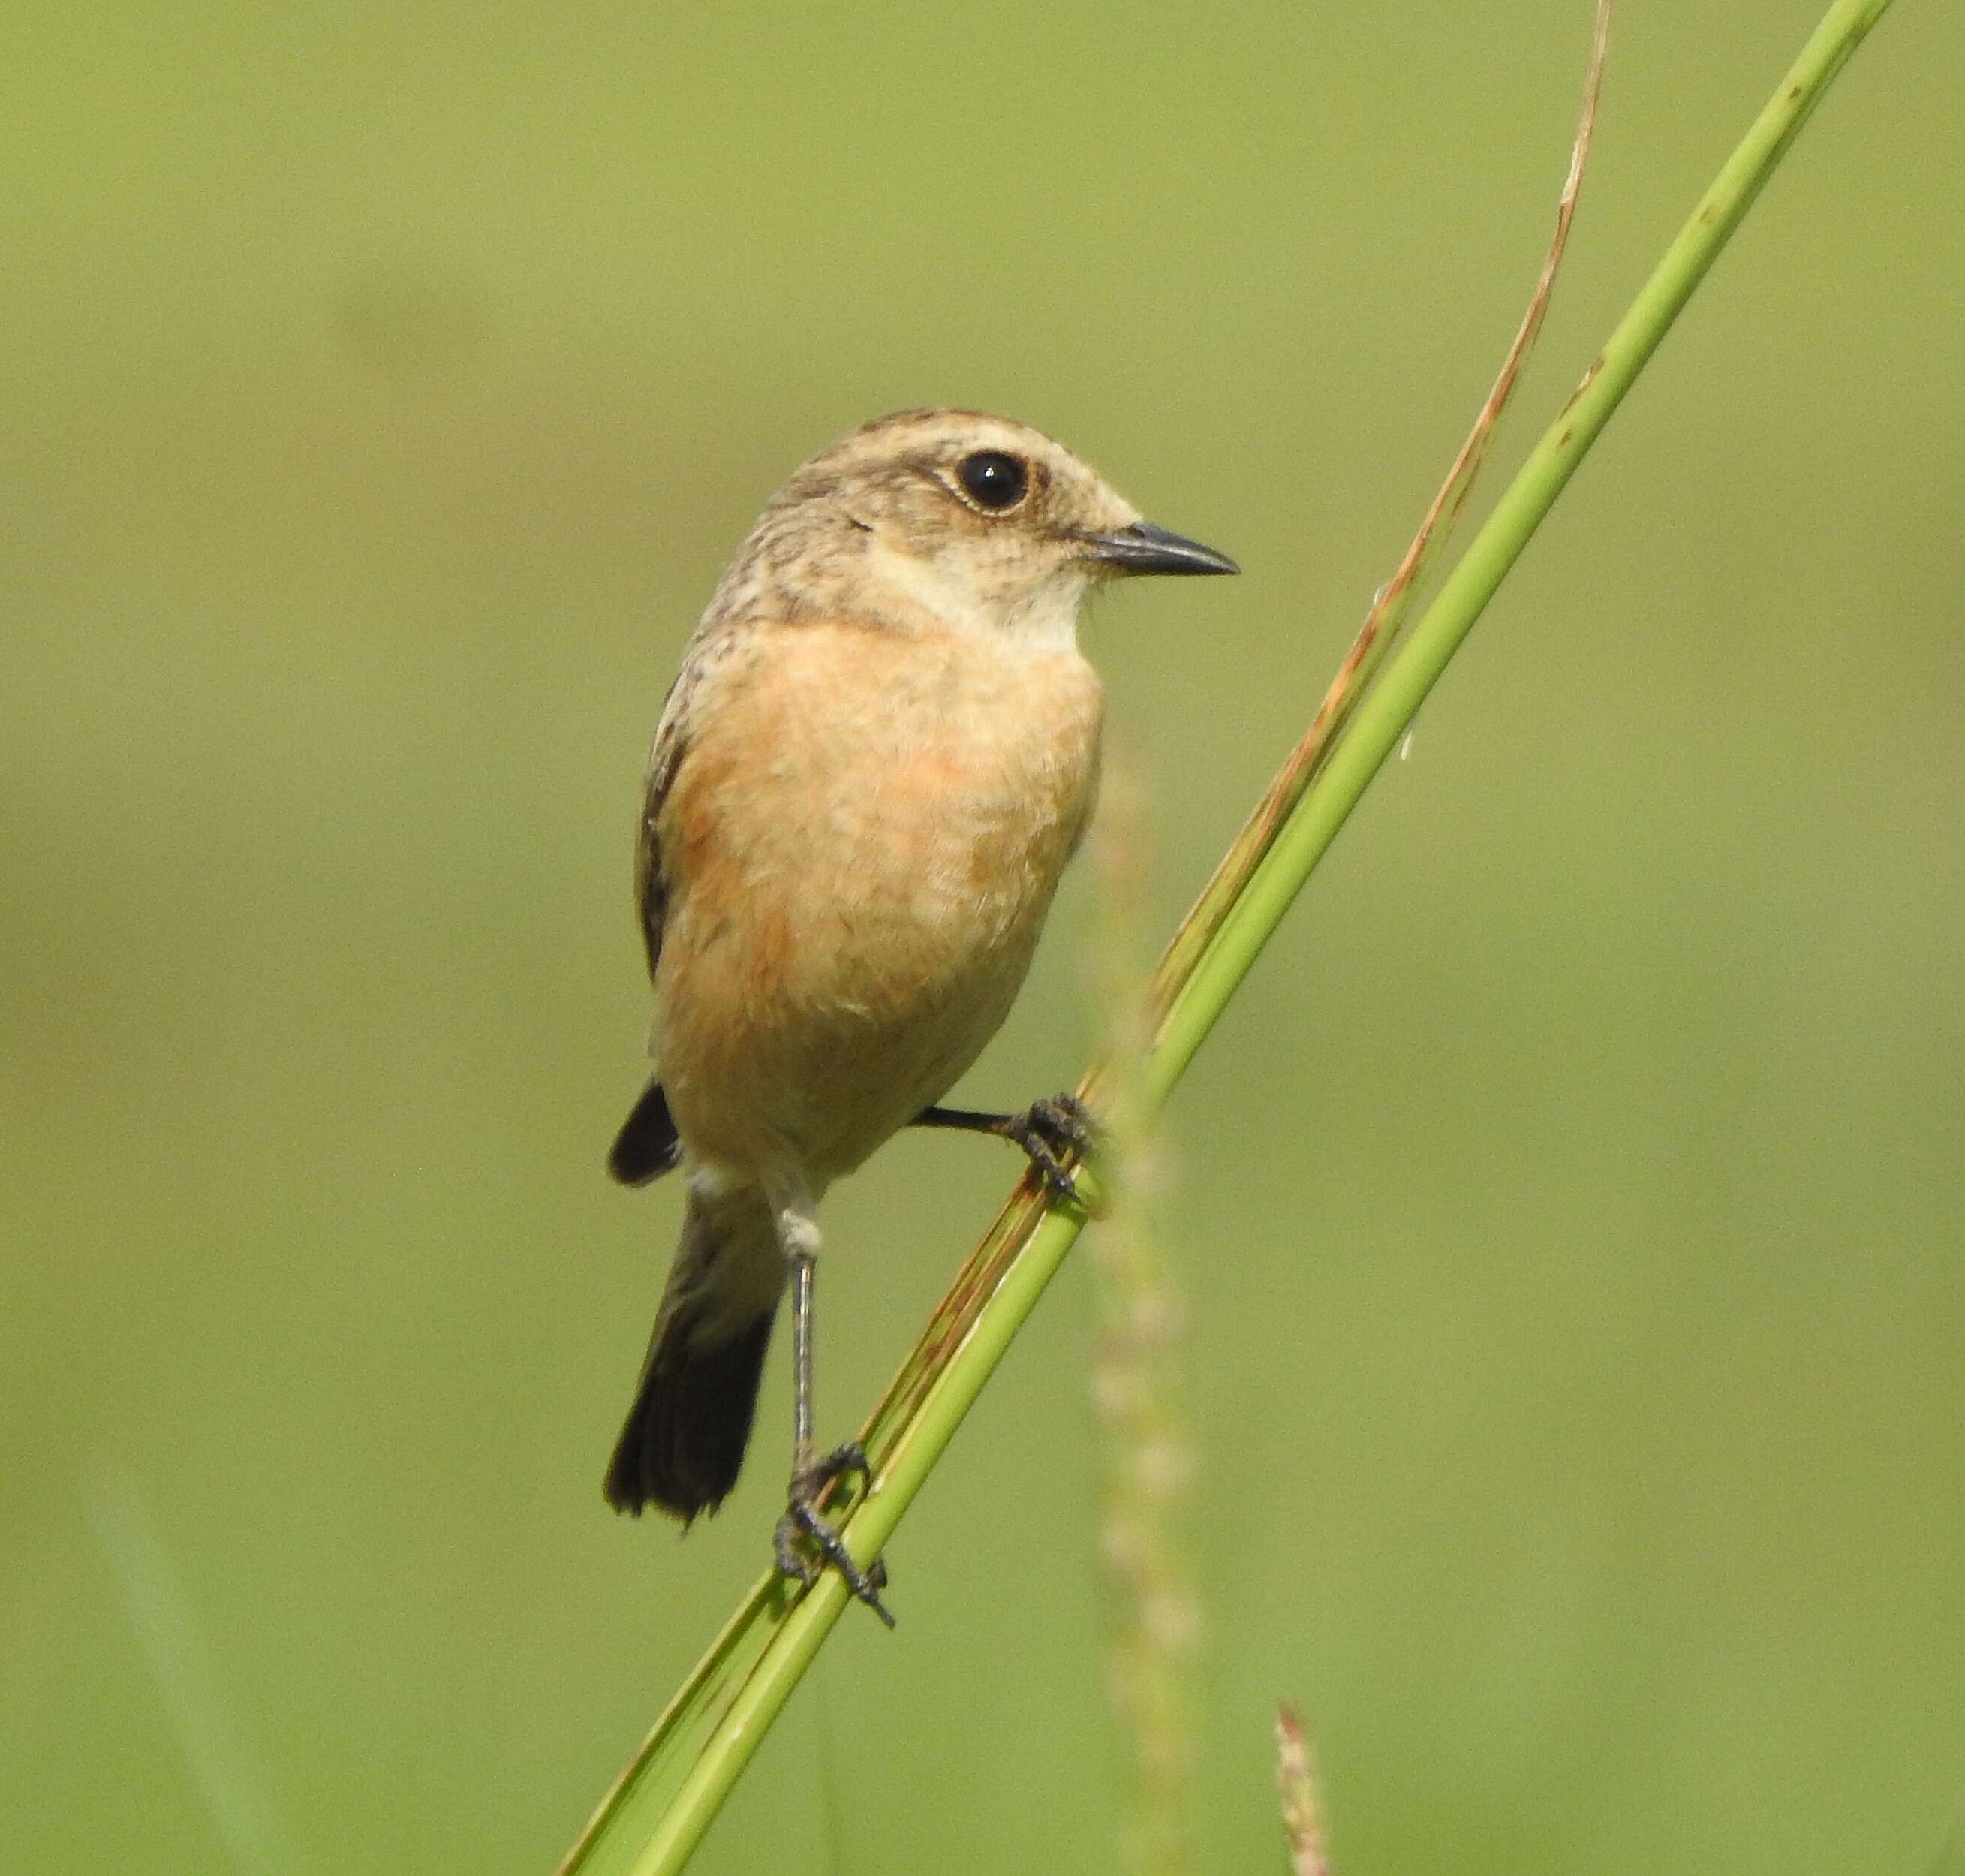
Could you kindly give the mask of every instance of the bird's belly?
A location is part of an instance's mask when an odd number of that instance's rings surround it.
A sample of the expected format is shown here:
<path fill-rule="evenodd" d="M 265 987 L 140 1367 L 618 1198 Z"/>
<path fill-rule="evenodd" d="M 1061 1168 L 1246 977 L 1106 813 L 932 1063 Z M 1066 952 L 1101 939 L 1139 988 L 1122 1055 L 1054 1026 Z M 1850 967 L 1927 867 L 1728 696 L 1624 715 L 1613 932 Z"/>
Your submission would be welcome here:
<path fill-rule="evenodd" d="M 979 706 L 911 710 L 905 693 L 875 721 L 842 722 L 835 713 L 777 724 L 783 759 L 746 777 L 741 806 L 698 824 L 699 838 L 669 919 L 658 979 L 661 1070 L 683 1139 L 698 1157 L 746 1169 L 790 1151 L 815 1183 L 848 1170 L 959 1079 L 1004 1019 L 1022 981 L 1059 877 L 1083 826 L 1095 785 L 1098 697 L 1095 679 L 1076 660 L 1062 661 L 1043 707 L 992 697 Z"/>

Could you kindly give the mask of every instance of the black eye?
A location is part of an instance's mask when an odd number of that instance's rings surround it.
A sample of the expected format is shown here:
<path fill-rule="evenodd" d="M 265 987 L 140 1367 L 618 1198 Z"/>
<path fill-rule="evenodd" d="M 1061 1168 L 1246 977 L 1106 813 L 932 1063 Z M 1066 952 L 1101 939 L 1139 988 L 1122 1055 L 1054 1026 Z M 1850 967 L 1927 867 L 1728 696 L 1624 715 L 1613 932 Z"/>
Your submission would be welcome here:
<path fill-rule="evenodd" d="M 1028 484 L 1026 465 L 1015 457 L 1001 452 L 982 450 L 964 458 L 957 466 L 957 474 L 964 489 L 979 507 L 1000 512 L 1014 506 L 1023 497 Z"/>

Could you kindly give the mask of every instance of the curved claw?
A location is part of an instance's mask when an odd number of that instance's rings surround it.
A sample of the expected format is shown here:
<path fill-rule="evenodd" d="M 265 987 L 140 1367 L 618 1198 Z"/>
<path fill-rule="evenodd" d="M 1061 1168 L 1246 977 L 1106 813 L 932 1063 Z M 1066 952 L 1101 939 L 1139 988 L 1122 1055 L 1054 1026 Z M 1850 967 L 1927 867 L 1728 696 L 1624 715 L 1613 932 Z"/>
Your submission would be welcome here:
<path fill-rule="evenodd" d="M 864 1447 L 858 1441 L 848 1441 L 815 1459 L 801 1471 L 793 1482 L 793 1497 L 815 1502 L 827 1487 L 857 1474 L 866 1485 L 872 1485 L 872 1466 Z"/>
<path fill-rule="evenodd" d="M 1076 1183 L 1047 1141 L 1034 1129 L 1027 1133 L 1011 1133 L 1008 1136 L 1021 1148 L 1053 1198 L 1067 1201 L 1077 1201 L 1079 1195 Z"/>
<path fill-rule="evenodd" d="M 871 1608 L 889 1630 L 896 1627 L 895 1618 L 881 1600 L 880 1592 L 888 1582 L 884 1564 L 878 1559 L 864 1569 L 847 1551 L 837 1530 L 806 1501 L 794 1498 L 777 1527 L 773 1549 L 780 1573 L 808 1585 L 816 1580 L 823 1565 L 800 1554 L 800 1540 L 809 1540 L 821 1553 L 825 1562 L 840 1573 L 854 1598 Z"/>
<path fill-rule="evenodd" d="M 1095 1148 L 1098 1138 L 1098 1127 L 1089 1110 L 1076 1096 L 1066 1092 L 1040 1099 L 1021 1114 L 1006 1117 L 1002 1132 L 1022 1150 L 1054 1197 L 1074 1202 L 1081 1202 L 1076 1183 L 1059 1157 L 1061 1149 L 1084 1157 Z"/>

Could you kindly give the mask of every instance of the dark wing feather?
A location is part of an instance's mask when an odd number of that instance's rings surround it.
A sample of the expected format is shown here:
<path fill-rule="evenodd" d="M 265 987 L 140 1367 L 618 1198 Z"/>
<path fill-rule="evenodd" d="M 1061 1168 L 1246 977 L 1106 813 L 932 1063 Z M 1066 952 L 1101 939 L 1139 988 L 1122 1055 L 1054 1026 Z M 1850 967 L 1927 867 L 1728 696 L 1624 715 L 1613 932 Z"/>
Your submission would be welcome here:
<path fill-rule="evenodd" d="M 651 982 L 659 963 L 669 890 L 663 864 L 659 830 L 662 810 L 688 747 L 687 729 L 692 701 L 706 677 L 721 663 L 732 648 L 732 635 L 720 632 L 693 642 L 665 700 L 647 764 L 642 809 L 637 838 L 635 877 L 635 900 Z M 608 1157 L 613 1177 L 626 1185 L 643 1185 L 680 1164 L 683 1151 L 659 1080 L 646 1088 L 617 1134 Z"/>
<path fill-rule="evenodd" d="M 647 764 L 642 811 L 637 838 L 635 874 L 635 899 L 651 980 L 660 957 L 668 890 L 663 871 L 659 832 L 660 815 L 687 748 L 682 727 L 688 693 L 693 689 L 691 666 L 687 663 L 669 690 Z"/>
<path fill-rule="evenodd" d="M 609 1175 L 619 1183 L 635 1187 L 644 1185 L 680 1165 L 683 1155 L 682 1145 L 659 1081 L 650 1083 L 622 1126 L 610 1150 L 607 1161 Z"/>

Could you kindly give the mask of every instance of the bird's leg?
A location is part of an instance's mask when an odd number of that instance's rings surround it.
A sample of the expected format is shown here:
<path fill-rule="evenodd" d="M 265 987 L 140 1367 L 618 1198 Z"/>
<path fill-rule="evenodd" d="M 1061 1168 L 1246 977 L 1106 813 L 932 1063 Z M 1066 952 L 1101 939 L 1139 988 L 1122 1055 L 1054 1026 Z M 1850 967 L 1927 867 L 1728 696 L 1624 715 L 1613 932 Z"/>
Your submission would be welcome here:
<path fill-rule="evenodd" d="M 813 1281 L 820 1237 L 809 1201 L 800 1194 L 796 1202 L 777 1207 L 778 1235 L 790 1266 L 793 1294 L 794 1449 L 786 1510 L 776 1528 L 774 1546 L 777 1566 L 782 1575 L 809 1584 L 823 1567 L 804 1553 L 807 1543 L 841 1575 L 854 1595 L 871 1608 L 891 1628 L 895 1620 L 879 1597 L 887 1581 L 884 1565 L 878 1560 L 864 1569 L 851 1556 L 833 1525 L 819 1514 L 817 1501 L 827 1485 L 851 1472 L 870 1475 L 867 1456 L 857 1443 L 850 1443 L 821 1456 L 815 1454 L 812 1436 L 813 1361 Z"/>
<path fill-rule="evenodd" d="M 910 1125 L 983 1132 L 1007 1139 L 1021 1148 L 1054 1195 L 1072 1200 L 1078 1197 L 1075 1185 L 1060 1155 L 1066 1150 L 1083 1158 L 1096 1147 L 1098 1125 L 1086 1105 L 1073 1094 L 1063 1093 L 1040 1100 L 1019 1113 L 1000 1113 L 932 1106 L 923 1111 Z"/>

